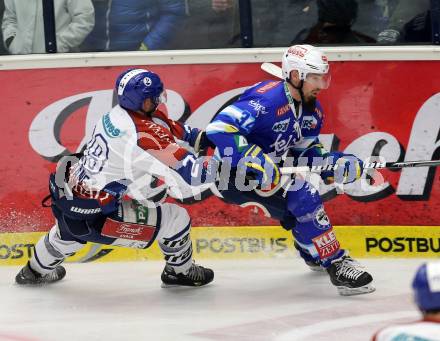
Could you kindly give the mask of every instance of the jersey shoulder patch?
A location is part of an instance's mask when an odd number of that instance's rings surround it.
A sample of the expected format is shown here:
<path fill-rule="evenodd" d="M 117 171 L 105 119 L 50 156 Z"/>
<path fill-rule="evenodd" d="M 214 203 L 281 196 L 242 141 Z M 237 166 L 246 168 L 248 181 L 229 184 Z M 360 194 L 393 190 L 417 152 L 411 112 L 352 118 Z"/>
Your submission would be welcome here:
<path fill-rule="evenodd" d="M 269 91 L 281 83 L 281 81 L 266 81 L 262 82 L 254 87 L 254 91 L 259 94 L 263 94 Z"/>
<path fill-rule="evenodd" d="M 118 106 L 113 108 L 110 112 L 106 113 L 101 117 L 101 121 L 104 132 L 106 136 L 112 138 L 116 138 L 121 137 L 128 133 L 130 125 L 127 121 L 127 118 L 124 110 Z"/>

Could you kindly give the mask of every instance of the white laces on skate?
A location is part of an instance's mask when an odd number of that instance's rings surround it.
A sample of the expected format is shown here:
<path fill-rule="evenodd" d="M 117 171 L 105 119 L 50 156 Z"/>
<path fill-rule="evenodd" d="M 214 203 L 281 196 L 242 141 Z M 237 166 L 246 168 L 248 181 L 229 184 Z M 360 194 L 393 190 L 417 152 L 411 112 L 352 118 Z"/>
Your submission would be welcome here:
<path fill-rule="evenodd" d="M 59 276 L 56 270 L 52 271 L 52 272 L 45 275 L 43 277 L 48 280 L 57 280 Z"/>
<path fill-rule="evenodd" d="M 362 268 L 362 266 L 358 262 L 353 259 L 349 258 L 344 258 L 343 260 L 336 263 L 337 269 L 336 275 L 339 276 L 341 275 L 348 279 L 352 279 L 355 280 L 359 278 L 364 272 L 363 270 L 359 270 L 356 268 Z"/>
<path fill-rule="evenodd" d="M 204 278 L 204 272 L 203 267 L 193 263 L 189 269 L 186 275 L 193 280 L 197 281 L 205 279 Z"/>

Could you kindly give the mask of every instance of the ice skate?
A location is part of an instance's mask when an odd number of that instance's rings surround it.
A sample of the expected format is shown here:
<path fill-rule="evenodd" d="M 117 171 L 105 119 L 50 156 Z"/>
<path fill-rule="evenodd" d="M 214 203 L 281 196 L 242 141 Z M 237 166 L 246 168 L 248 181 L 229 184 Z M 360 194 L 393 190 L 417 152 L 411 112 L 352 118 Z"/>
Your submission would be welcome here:
<path fill-rule="evenodd" d="M 37 272 L 31 268 L 29 262 L 20 270 L 20 271 L 16 276 L 15 280 L 17 284 L 24 285 L 43 285 L 59 281 L 63 279 L 66 275 L 66 271 L 64 267 L 59 265 L 51 272 L 47 274 L 41 274 Z"/>
<path fill-rule="evenodd" d="M 368 272 L 364 271 L 359 263 L 347 255 L 344 256 L 333 261 L 327 269 L 329 275 L 332 283 L 336 286 L 340 295 L 347 296 L 369 293 L 376 290 L 372 284 L 373 278 Z"/>
<path fill-rule="evenodd" d="M 185 274 L 181 273 L 177 274 L 171 266 L 167 264 L 164 269 L 161 276 L 162 283 L 162 287 L 179 286 L 201 286 L 205 285 L 209 283 L 213 280 L 214 276 L 214 272 L 212 270 L 193 263 L 189 269 Z"/>
<path fill-rule="evenodd" d="M 317 272 L 325 272 L 325 268 L 323 268 L 319 262 L 313 259 L 310 255 L 305 253 L 300 247 L 297 243 L 298 242 L 294 241 L 294 245 L 295 249 L 299 252 L 301 257 L 304 261 L 306 265 L 310 268 L 310 270 Z"/>

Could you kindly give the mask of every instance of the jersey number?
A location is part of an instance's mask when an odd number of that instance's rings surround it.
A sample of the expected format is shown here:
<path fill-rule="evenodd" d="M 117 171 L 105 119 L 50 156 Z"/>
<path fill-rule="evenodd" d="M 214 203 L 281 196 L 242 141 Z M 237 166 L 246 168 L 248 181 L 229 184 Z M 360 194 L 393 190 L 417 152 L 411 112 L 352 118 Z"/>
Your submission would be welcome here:
<path fill-rule="evenodd" d="M 100 134 L 98 134 L 93 136 L 91 140 L 88 142 L 87 147 L 84 153 L 84 160 L 83 164 L 85 169 L 87 169 L 90 173 L 95 174 L 99 173 L 102 170 L 105 163 L 108 159 L 109 150 L 107 142 L 105 138 Z"/>

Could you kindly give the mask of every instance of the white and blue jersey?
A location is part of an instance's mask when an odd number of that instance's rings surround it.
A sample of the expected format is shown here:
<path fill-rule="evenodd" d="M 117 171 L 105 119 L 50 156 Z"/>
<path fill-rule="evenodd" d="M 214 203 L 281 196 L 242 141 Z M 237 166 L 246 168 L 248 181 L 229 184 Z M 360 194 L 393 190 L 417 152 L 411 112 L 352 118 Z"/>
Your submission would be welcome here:
<path fill-rule="evenodd" d="M 317 101 L 315 111 L 309 111 L 302 106 L 298 106 L 298 111 L 286 96 L 284 81 L 263 81 L 245 91 L 237 101 L 223 109 L 209 125 L 206 130 L 208 138 L 217 146 L 220 156 L 224 158 L 225 148 L 233 147 L 232 160 L 232 166 L 236 166 L 243 154 L 251 145 L 255 144 L 262 148 L 264 152 L 276 160 L 290 149 L 295 156 L 301 154 L 306 148 L 319 143 L 318 136 L 322 125 L 323 117 L 321 104 Z M 229 151 L 227 156 L 231 155 Z"/>

